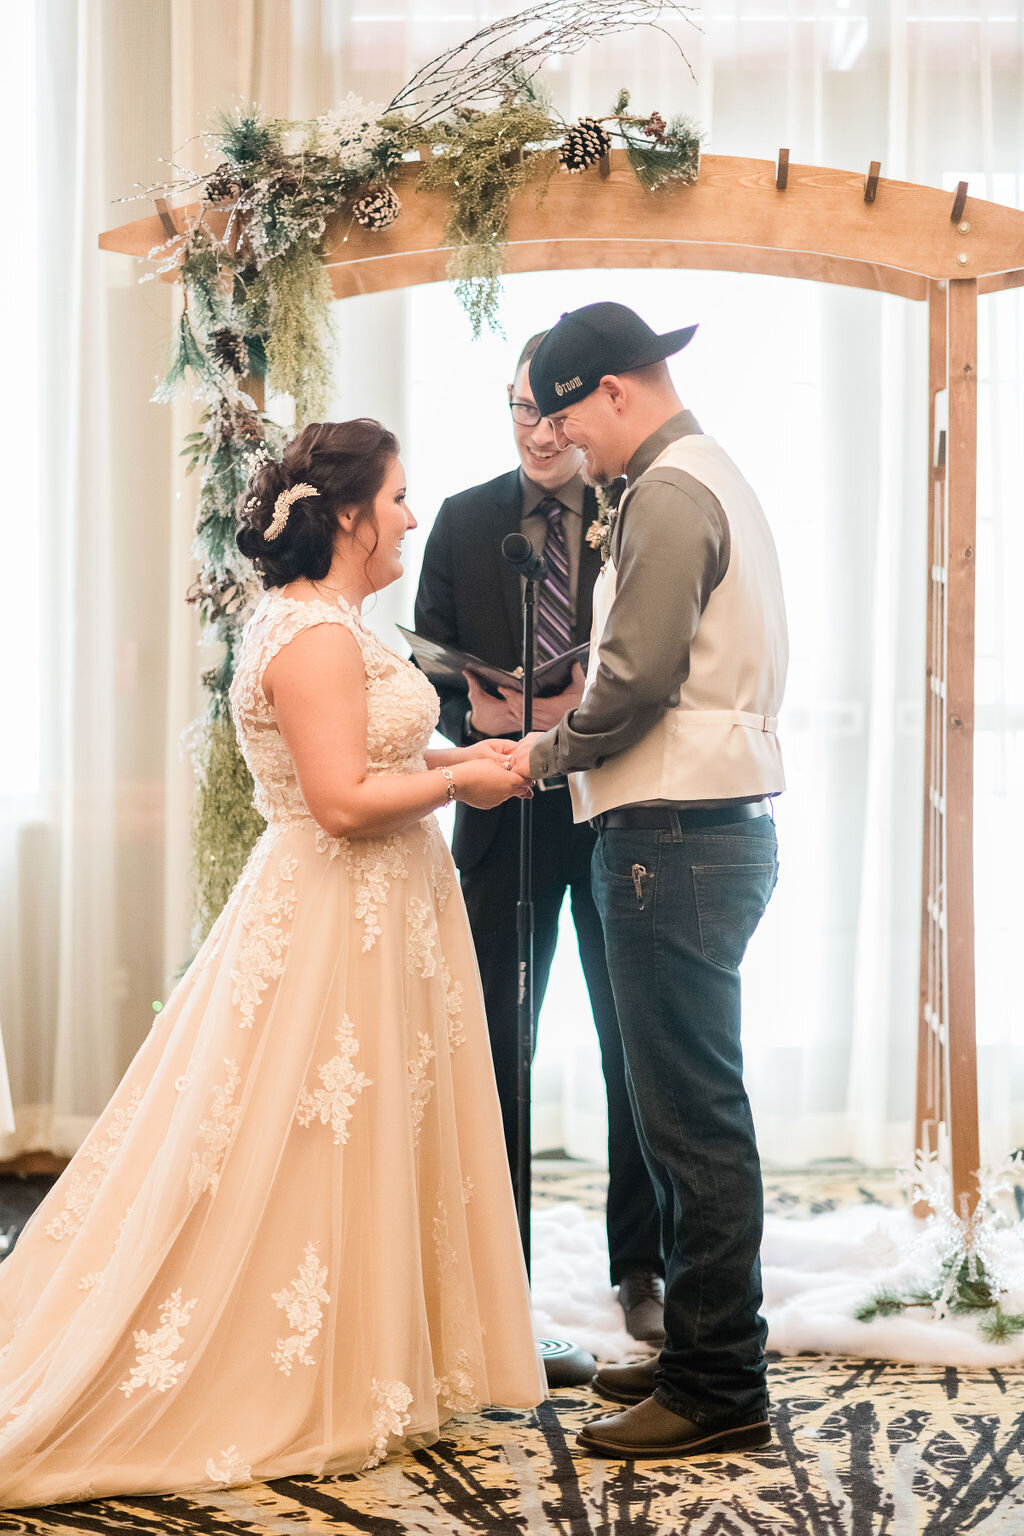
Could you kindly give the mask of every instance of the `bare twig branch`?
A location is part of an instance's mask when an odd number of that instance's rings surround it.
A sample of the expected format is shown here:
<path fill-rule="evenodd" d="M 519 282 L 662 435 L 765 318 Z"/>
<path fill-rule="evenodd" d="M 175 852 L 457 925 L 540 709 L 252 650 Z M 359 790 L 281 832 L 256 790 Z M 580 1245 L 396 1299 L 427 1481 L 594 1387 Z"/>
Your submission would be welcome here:
<path fill-rule="evenodd" d="M 694 16 L 699 8 L 682 0 L 540 0 L 515 14 L 492 23 L 467 40 L 421 67 L 390 102 L 388 112 L 404 112 L 418 125 L 431 122 L 460 106 L 491 101 L 500 96 L 510 77 L 533 78 L 550 54 L 570 55 L 603 36 L 651 25 L 671 36 L 659 22 L 677 15 L 696 27 Z M 672 41 L 693 73 L 679 42 L 673 36 Z"/>

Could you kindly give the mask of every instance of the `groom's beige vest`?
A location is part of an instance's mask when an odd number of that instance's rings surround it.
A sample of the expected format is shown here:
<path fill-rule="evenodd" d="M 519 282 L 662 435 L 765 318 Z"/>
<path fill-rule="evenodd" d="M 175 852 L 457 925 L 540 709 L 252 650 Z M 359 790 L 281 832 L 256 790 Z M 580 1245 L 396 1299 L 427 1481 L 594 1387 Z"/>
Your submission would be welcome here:
<path fill-rule="evenodd" d="M 711 594 L 691 644 L 689 673 L 676 706 L 668 709 L 638 743 L 609 758 L 598 768 L 569 775 L 575 821 L 582 821 L 614 807 L 650 801 L 697 802 L 750 798 L 782 791 L 785 785 L 780 747 L 776 732 L 788 661 L 788 638 L 780 572 L 773 538 L 756 495 L 733 463 L 712 437 L 691 433 L 672 442 L 650 468 L 668 466 L 684 471 L 709 488 L 724 510 L 730 530 L 730 555 L 726 575 Z M 609 559 L 595 585 L 588 687 L 597 673 L 601 638 L 616 593 L 616 569 Z"/>

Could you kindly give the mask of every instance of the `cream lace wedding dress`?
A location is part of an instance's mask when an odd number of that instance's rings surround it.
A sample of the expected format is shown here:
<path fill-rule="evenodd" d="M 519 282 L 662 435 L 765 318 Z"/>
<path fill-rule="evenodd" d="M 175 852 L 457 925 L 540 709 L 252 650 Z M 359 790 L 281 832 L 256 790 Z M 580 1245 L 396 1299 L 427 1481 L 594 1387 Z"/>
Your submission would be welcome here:
<path fill-rule="evenodd" d="M 429 1444 L 445 1417 L 488 1403 L 526 1409 L 543 1398 L 472 944 L 449 853 L 432 816 L 386 838 L 332 839 L 310 817 L 260 682 L 267 662 L 303 628 L 340 623 L 357 638 L 366 670 L 369 772 L 417 771 L 437 717 L 437 698 L 423 676 L 380 643 L 346 604 L 298 601 L 268 592 L 249 623 L 231 695 L 236 725 L 268 826 L 205 945 L 176 989 L 95 1128 L 0 1269 L 0 1504 L 9 1507 L 129 1492 L 146 1493 L 371 1467 L 399 1445 Z"/>

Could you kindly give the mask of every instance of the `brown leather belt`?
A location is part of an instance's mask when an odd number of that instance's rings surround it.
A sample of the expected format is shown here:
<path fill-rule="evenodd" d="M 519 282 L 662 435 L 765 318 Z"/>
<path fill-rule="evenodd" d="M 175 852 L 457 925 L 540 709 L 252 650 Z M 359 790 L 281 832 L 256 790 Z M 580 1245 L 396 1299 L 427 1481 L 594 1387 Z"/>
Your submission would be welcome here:
<path fill-rule="evenodd" d="M 770 802 L 764 798 L 758 801 L 741 803 L 725 803 L 717 807 L 657 806 L 625 806 L 601 813 L 591 820 L 591 825 L 598 830 L 623 829 L 668 829 L 677 823 L 681 831 L 685 830 L 722 825 L 760 817 L 770 813 Z"/>

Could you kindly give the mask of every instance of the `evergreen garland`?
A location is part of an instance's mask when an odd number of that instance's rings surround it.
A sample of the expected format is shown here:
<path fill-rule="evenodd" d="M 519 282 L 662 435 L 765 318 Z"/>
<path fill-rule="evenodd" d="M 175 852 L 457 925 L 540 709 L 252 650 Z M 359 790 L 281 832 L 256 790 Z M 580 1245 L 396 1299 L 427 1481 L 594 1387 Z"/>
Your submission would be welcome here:
<path fill-rule="evenodd" d="M 195 937 L 201 941 L 231 889 L 263 824 L 252 806 L 252 785 L 231 729 L 228 694 L 241 631 L 259 589 L 254 574 L 235 546 L 237 511 L 250 474 L 260 456 L 277 456 L 285 435 L 254 403 L 248 379 L 294 398 L 297 423 L 318 419 L 330 397 L 333 369 L 331 288 L 321 255 L 329 220 L 341 216 L 375 231 L 395 221 L 401 205 L 390 182 L 398 165 L 430 146 L 416 185 L 448 193 L 445 240 L 454 248 L 448 271 L 477 336 L 486 324 L 496 329 L 510 201 L 528 185 L 541 197 L 558 166 L 577 168 L 566 146 L 581 142 L 579 127 L 562 123 L 533 78 L 548 51 L 568 53 L 593 38 L 694 10 L 678 0 L 594 0 L 585 8 L 565 0 L 546 0 L 493 25 L 419 72 L 387 108 L 363 102 L 351 94 L 333 110 L 305 125 L 267 118 L 255 108 L 222 115 L 207 137 L 214 168 L 144 189 L 143 196 L 199 192 L 199 212 L 185 230 L 151 253 L 158 263 L 150 277 L 173 272 L 182 282 L 183 302 L 166 375 L 153 397 L 164 402 L 186 387 L 204 404 L 199 428 L 182 449 L 200 483 L 194 551 L 201 570 L 188 595 L 200 616 L 205 642 L 219 647 L 218 659 L 202 676 L 209 695 L 206 712 L 191 732 L 198 787 L 193 822 Z M 611 116 L 588 122 L 583 138 L 602 148 L 618 135 L 643 185 L 696 177 L 700 140 L 688 125 L 664 134 L 661 116 L 628 116 L 624 91 Z M 467 104 L 469 98 L 497 102 L 488 112 Z"/>
<path fill-rule="evenodd" d="M 448 269 L 458 297 L 471 321 L 474 338 L 478 338 L 485 323 L 496 329 L 509 206 L 513 195 L 529 183 L 535 184 L 541 196 L 556 168 L 556 154 L 551 148 L 526 155 L 525 150 L 552 138 L 553 119 L 531 90 L 525 89 L 490 113 L 461 111 L 452 122 L 435 131 L 436 151 L 420 173 L 419 185 L 425 189 L 443 189 L 449 196 L 443 239 L 455 250 Z"/>
<path fill-rule="evenodd" d="M 226 902 L 265 823 L 252 804 L 253 783 L 239 750 L 230 713 L 223 705 L 223 695 L 213 695 L 218 702 L 191 732 L 192 758 L 196 775 L 196 789 L 191 818 L 191 832 L 195 874 L 194 913 L 198 939 L 206 935 Z"/>

